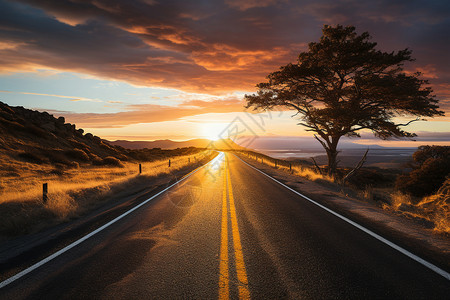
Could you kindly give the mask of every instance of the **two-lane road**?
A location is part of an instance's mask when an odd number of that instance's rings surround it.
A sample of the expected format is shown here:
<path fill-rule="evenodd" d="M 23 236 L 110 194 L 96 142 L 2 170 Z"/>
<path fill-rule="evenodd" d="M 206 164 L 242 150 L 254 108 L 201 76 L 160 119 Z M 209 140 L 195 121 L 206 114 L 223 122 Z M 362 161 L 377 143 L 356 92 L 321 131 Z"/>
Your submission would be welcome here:
<path fill-rule="evenodd" d="M 450 299 L 450 281 L 442 276 L 307 200 L 252 168 L 231 154 L 220 154 L 214 161 L 188 178 L 69 250 L 0 289 L 0 299 L 239 299 L 253 298 L 258 299 L 334 299 L 338 298 L 353 299 L 373 298 L 384 299 Z"/>

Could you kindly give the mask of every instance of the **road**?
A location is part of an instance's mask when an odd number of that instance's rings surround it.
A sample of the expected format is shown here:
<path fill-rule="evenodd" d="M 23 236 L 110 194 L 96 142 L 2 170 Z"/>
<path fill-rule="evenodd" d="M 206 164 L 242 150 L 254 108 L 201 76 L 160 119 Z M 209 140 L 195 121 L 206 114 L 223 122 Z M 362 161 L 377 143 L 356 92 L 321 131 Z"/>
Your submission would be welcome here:
<path fill-rule="evenodd" d="M 239 299 L 375 299 L 450 299 L 450 281 L 442 276 L 295 193 L 252 168 L 232 154 L 220 154 L 212 163 L 196 172 L 183 181 L 79 244 L 0 289 L 0 299 Z"/>

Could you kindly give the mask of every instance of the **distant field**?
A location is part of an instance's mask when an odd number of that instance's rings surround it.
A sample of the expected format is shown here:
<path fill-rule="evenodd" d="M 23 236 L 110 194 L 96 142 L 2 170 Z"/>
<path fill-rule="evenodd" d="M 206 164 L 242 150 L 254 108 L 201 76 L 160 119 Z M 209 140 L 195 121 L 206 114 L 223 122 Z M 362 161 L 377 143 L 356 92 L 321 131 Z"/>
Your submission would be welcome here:
<path fill-rule="evenodd" d="M 406 167 L 405 164 L 409 162 L 412 159 L 412 155 L 418 148 L 384 148 L 380 149 L 376 148 L 377 149 L 369 149 L 365 166 L 384 168 L 395 168 L 402 169 Z M 310 160 L 311 157 L 314 157 L 318 164 L 325 165 L 327 162 L 327 158 L 325 152 L 318 149 L 286 150 L 267 150 L 261 149 L 260 152 L 272 157 L 282 159 L 295 161 L 299 159 L 304 160 Z M 366 149 L 344 149 L 339 154 L 338 158 L 340 161 L 339 165 L 342 167 L 352 167 L 356 165 L 363 156 Z"/>

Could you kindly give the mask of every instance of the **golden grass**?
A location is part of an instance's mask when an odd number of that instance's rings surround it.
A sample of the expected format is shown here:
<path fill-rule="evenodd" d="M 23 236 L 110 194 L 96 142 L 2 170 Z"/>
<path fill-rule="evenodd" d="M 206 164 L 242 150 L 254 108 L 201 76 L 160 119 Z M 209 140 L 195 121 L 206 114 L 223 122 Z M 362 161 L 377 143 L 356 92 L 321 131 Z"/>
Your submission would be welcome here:
<path fill-rule="evenodd" d="M 449 184 L 449 180 L 443 185 L 443 187 L 436 194 L 423 198 L 422 201 L 417 204 L 417 206 L 435 225 L 434 231 L 450 234 L 450 193 L 448 188 Z M 447 189 L 444 188 L 447 187 Z"/>
<path fill-rule="evenodd" d="M 420 201 L 414 201 L 411 196 L 397 191 L 393 191 L 390 196 L 391 204 L 384 204 L 382 208 L 394 211 L 412 218 L 425 220 L 434 225 L 433 230 L 438 233 L 450 234 L 450 196 L 448 193 L 438 192 L 436 194 L 422 198 Z"/>
<path fill-rule="evenodd" d="M 407 194 L 405 194 L 399 191 L 395 191 L 391 193 L 390 197 L 391 201 L 391 205 L 394 209 L 398 209 L 402 204 L 410 205 L 412 204 L 411 200 L 411 196 Z"/>
<path fill-rule="evenodd" d="M 51 174 L 53 168 L 49 166 L 42 166 L 25 163 L 16 165 L 11 165 L 8 172 L 4 173 L 0 182 L 0 212 L 4 217 L 0 222 L 0 234 L 13 235 L 24 232 L 17 226 L 36 227 L 36 223 L 40 223 L 39 218 L 56 220 L 60 222 L 72 218 L 104 201 L 106 196 L 124 189 L 133 189 L 133 186 L 139 183 L 151 186 L 152 178 L 166 176 L 187 167 L 206 162 L 212 158 L 216 153 L 212 151 L 203 151 L 195 154 L 170 158 L 171 164 L 169 169 L 168 159 L 142 163 L 142 174 L 139 174 L 139 163 L 124 162 L 124 167 L 92 166 L 84 166 L 77 169 L 64 170 L 63 175 Z M 43 183 L 48 183 L 48 201 L 43 205 L 42 198 Z M 25 232 L 34 231 L 29 227 Z M 167 180 L 173 179 L 170 175 Z M 26 220 L 30 218 L 35 220 Z M 10 172 L 11 176 L 7 176 Z"/>
<path fill-rule="evenodd" d="M 321 180 L 329 182 L 334 183 L 333 178 L 325 174 L 319 174 L 316 170 L 306 166 L 303 166 L 291 163 L 291 168 L 289 168 L 289 162 L 281 160 L 278 161 L 276 168 L 283 171 L 298 176 L 300 176 L 312 181 L 321 181 Z M 244 156 L 260 163 L 273 167 L 275 167 L 274 159 L 265 155 L 259 155 L 255 156 L 253 153 L 249 155 L 245 152 L 239 152 Z"/>

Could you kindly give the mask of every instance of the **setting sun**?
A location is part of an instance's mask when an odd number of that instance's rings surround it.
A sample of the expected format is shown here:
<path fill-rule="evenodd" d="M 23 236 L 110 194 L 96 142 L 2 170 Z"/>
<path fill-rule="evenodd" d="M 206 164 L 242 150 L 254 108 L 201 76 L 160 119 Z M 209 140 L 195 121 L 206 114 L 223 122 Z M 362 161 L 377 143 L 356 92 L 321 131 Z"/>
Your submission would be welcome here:
<path fill-rule="evenodd" d="M 222 138 L 227 138 L 227 136 L 225 131 L 227 124 L 225 123 L 206 123 L 201 125 L 201 136 L 210 140 L 218 140 Z"/>

